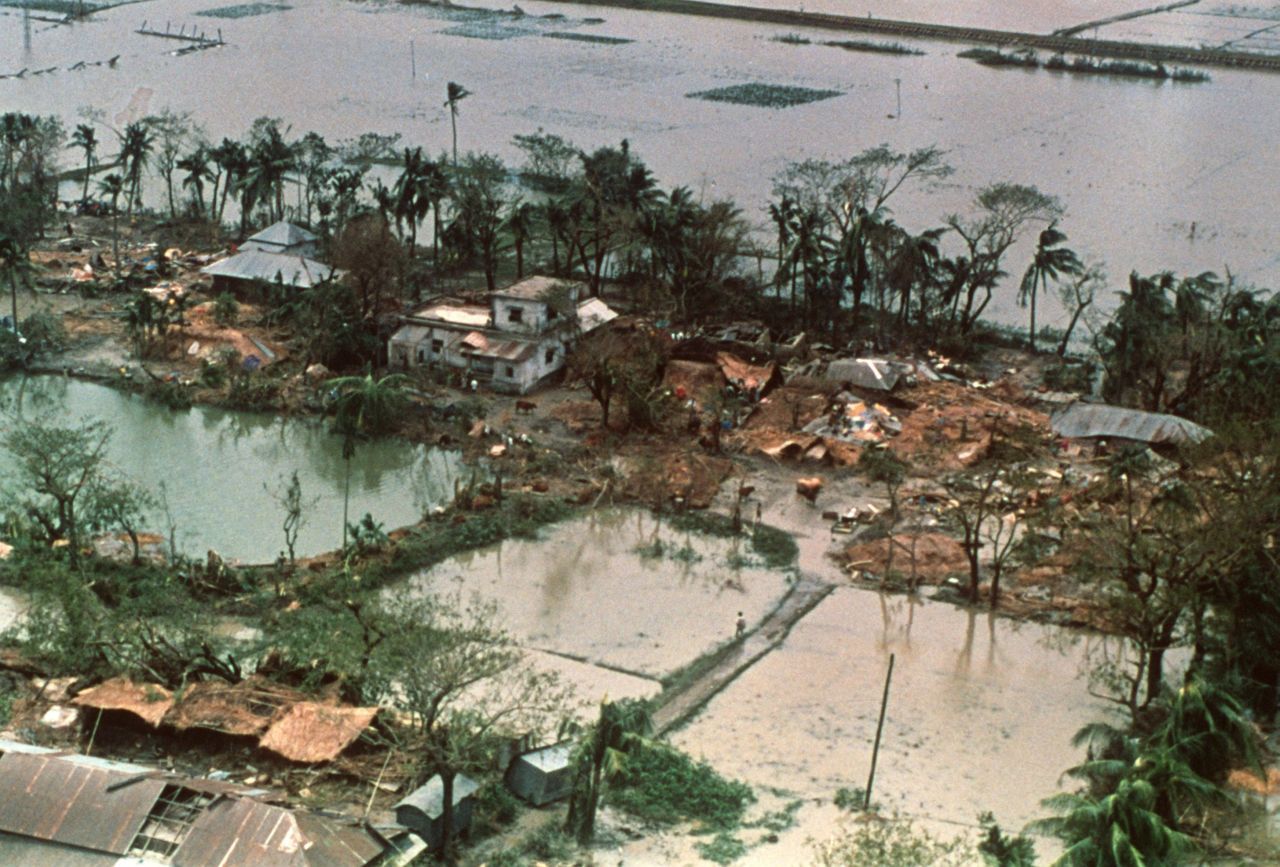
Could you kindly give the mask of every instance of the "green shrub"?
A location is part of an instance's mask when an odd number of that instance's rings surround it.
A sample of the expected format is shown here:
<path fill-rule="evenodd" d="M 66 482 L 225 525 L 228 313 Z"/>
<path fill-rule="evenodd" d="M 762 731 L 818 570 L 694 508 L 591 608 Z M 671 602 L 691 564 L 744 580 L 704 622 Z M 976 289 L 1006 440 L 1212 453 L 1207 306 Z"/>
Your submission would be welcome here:
<path fill-rule="evenodd" d="M 665 745 L 654 744 L 641 747 L 629 757 L 620 779 L 620 785 L 612 789 L 609 800 L 612 805 L 640 819 L 661 826 L 670 826 L 686 820 L 697 820 L 709 830 L 723 831 L 734 827 L 739 823 L 748 804 L 755 800 L 749 785 L 726 779 L 709 766 Z"/>
<path fill-rule="evenodd" d="M 67 334 L 61 318 L 49 311 L 41 310 L 32 314 L 22 321 L 20 331 L 27 342 L 26 347 L 33 354 L 58 351 L 67 345 Z"/>
<path fill-rule="evenodd" d="M 742 841 L 730 834 L 721 831 L 709 842 L 699 842 L 695 844 L 695 849 L 704 859 L 717 864 L 729 864 L 745 855 L 749 849 Z"/>
<path fill-rule="evenodd" d="M 234 325 L 238 319 L 239 305 L 234 296 L 227 292 L 222 292 L 215 300 L 213 306 L 213 317 L 215 322 L 222 327 L 228 327 Z"/>

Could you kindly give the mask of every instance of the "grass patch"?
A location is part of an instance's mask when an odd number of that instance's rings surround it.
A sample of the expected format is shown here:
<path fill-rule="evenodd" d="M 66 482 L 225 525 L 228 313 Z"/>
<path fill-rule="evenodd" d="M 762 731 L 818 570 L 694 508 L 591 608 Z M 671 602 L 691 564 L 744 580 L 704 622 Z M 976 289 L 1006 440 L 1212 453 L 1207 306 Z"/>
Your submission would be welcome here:
<path fill-rule="evenodd" d="M 251 17 L 278 12 L 288 11 L 294 7 L 285 5 L 268 3 L 261 3 L 255 2 L 215 8 L 194 13 L 203 17 L 234 19 Z"/>
<path fill-rule="evenodd" d="M 1159 63 L 1154 63 L 1117 60 L 1096 60 L 1084 57 L 1076 57 L 1068 61 L 1062 54 L 1051 56 L 1044 64 L 1046 69 L 1081 74 L 1098 74 L 1116 76 L 1144 78 L 1154 80 L 1170 80 L 1195 83 L 1210 81 L 1210 76 L 1202 71 L 1182 68 L 1170 69 Z"/>
<path fill-rule="evenodd" d="M 649 744 L 630 755 L 621 777 L 620 785 L 612 789 L 609 798 L 611 805 L 639 819 L 665 828 L 686 821 L 696 821 L 704 831 L 728 831 L 738 825 L 747 806 L 756 799 L 746 783 L 726 779 L 704 762 L 696 761 L 683 753 L 662 744 Z"/>
<path fill-rule="evenodd" d="M 535 864 L 544 863 L 566 863 L 573 857 L 575 845 L 571 838 L 565 835 L 561 828 L 561 820 L 556 816 L 513 843 L 485 858 L 484 863 L 492 867 L 531 867 Z"/>
<path fill-rule="evenodd" d="M 767 108 L 787 108 L 823 100 L 843 95 L 841 91 L 812 89 L 803 87 L 762 83 L 746 83 L 702 91 L 687 93 L 685 97 L 712 101 Z"/>
<path fill-rule="evenodd" d="M 840 787 L 833 798 L 834 805 L 841 810 L 850 811 L 862 811 L 866 797 L 866 791 L 861 787 Z"/>
<path fill-rule="evenodd" d="M 785 806 L 778 810 L 768 812 L 760 818 L 747 824 L 746 827 L 762 829 L 775 834 L 780 833 L 795 826 L 796 822 L 795 815 L 803 805 L 804 801 L 796 799 L 788 802 Z"/>
<path fill-rule="evenodd" d="M 765 567 L 771 569 L 784 569 L 793 566 L 798 555 L 798 547 L 790 533 L 765 524 L 760 524 L 750 534 L 751 550 L 761 558 Z M 669 523 L 673 529 L 721 538 L 731 538 L 741 535 L 734 530 L 732 521 L 729 517 L 708 511 L 688 511 L 670 516 Z"/>
<path fill-rule="evenodd" d="M 632 39 L 562 31 L 552 31 L 541 34 L 543 37 L 606 45 L 615 45 L 628 44 L 634 41 Z"/>
<path fill-rule="evenodd" d="M 526 27 L 522 27 L 496 21 L 478 20 L 455 25 L 439 31 L 442 35 L 455 36 L 467 38 L 499 41 L 532 35 L 534 31 Z"/>
<path fill-rule="evenodd" d="M 798 45 L 807 45 L 812 44 L 810 39 L 795 33 L 777 34 L 769 39 L 771 41 L 785 44 Z"/>
<path fill-rule="evenodd" d="M 744 856 L 748 850 L 748 846 L 732 834 L 720 832 L 711 841 L 695 843 L 695 849 L 703 859 L 718 864 L 729 864 Z"/>
<path fill-rule="evenodd" d="M 826 46 L 838 48 L 848 51 L 917 56 L 922 56 L 926 52 L 895 42 L 879 42 L 864 40 L 845 40 L 841 41 L 827 41 L 822 44 Z"/>
<path fill-rule="evenodd" d="M 406 536 L 397 542 L 384 560 L 370 562 L 361 569 L 368 580 L 385 581 L 409 572 L 427 569 L 455 555 L 513 538 L 534 538 L 542 528 L 565 520 L 577 514 L 577 510 L 561 501 L 553 498 L 507 494 L 500 506 L 483 512 L 469 513 L 450 512 L 411 529 Z M 466 518 L 459 523 L 453 521 L 460 515 Z"/>
<path fill-rule="evenodd" d="M 1027 50 L 1008 52 L 985 48 L 973 48 L 961 52 L 956 56 L 966 59 L 972 59 L 985 66 L 998 67 L 1013 67 L 1038 68 L 1040 63 L 1035 53 Z"/>

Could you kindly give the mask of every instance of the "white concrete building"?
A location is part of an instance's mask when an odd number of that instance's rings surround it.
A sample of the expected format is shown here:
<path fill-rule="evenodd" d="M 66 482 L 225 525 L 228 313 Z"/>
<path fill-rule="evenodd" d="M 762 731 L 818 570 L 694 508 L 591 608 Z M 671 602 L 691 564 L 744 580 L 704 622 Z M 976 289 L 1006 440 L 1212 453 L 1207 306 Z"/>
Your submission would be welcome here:
<path fill-rule="evenodd" d="M 524 394 L 562 368 L 576 338 L 615 318 L 617 314 L 596 297 L 580 301 L 583 285 L 536 275 L 492 294 L 487 305 L 468 304 L 451 298 L 438 298 L 402 318 L 402 326 L 389 338 L 388 355 L 391 367 L 404 369 L 422 365 L 445 366 L 463 371 L 468 379 L 475 379 L 499 391 Z"/>

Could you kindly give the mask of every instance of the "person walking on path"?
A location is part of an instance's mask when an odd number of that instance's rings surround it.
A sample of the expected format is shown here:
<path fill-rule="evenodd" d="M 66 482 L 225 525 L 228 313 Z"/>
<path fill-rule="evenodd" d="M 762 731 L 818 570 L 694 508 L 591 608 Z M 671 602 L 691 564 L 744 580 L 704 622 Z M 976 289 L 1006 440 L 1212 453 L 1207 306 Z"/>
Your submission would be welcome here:
<path fill-rule="evenodd" d="M 743 614 L 743 612 L 739 611 L 736 625 L 735 638 L 741 638 L 744 634 L 746 629 L 747 623 Z"/>

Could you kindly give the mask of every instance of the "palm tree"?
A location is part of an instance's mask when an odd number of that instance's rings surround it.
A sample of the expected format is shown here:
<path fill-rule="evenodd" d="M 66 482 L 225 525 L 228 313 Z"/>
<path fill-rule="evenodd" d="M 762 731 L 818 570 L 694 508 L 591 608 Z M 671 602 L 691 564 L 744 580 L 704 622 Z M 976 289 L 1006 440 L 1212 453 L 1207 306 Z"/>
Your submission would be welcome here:
<path fill-rule="evenodd" d="M 85 170 L 81 202 L 87 201 L 89 183 L 94 163 L 94 155 L 98 144 L 95 131 L 91 124 L 78 124 L 71 137 L 68 147 L 77 147 L 83 149 L 85 156 Z"/>
<path fill-rule="evenodd" d="M 126 200 L 127 216 L 132 217 L 134 207 L 140 201 L 142 177 L 155 142 L 149 125 L 145 120 L 132 123 L 126 126 L 121 139 L 121 148 L 119 159 L 122 169 L 125 173 L 128 194 Z"/>
<path fill-rule="evenodd" d="M 449 108 L 452 126 L 453 164 L 456 170 L 458 158 L 456 122 L 459 102 L 470 94 L 464 87 L 450 80 L 447 84 L 447 98 L 443 106 Z"/>
<path fill-rule="evenodd" d="M 1193 846 L 1189 837 L 1166 824 L 1156 811 L 1157 789 L 1148 779 L 1128 777 L 1119 782 L 1111 793 L 1098 797 L 1083 793 L 1062 793 L 1046 800 L 1044 804 L 1062 814 L 1033 824 L 1035 828 L 1058 837 L 1067 847 L 1057 863 L 1069 867 L 1130 867 L 1134 865 L 1177 863 L 1177 858 L 1192 851 Z"/>
<path fill-rule="evenodd" d="M 602 783 L 614 778 L 624 768 L 628 753 L 642 745 L 652 732 L 652 722 L 645 703 L 633 700 L 611 702 L 603 700 L 597 720 L 581 740 L 575 758 L 575 779 L 566 822 L 566 830 L 575 834 L 580 843 L 589 843 L 594 835 L 594 826 Z"/>
<path fill-rule="evenodd" d="M 118 220 L 118 201 L 125 188 L 125 181 L 119 174 L 113 173 L 101 179 L 99 183 L 99 190 L 101 194 L 109 196 L 112 219 L 113 256 L 115 276 L 116 280 L 120 280 L 120 266 Z"/>
<path fill-rule="evenodd" d="M 524 263 L 524 246 L 532 235 L 536 210 L 535 206 L 530 203 L 517 201 L 510 210 L 505 221 L 505 226 L 511 237 L 516 257 L 517 280 L 523 279 Z"/>
<path fill-rule="evenodd" d="M 209 160 L 210 154 L 208 150 L 204 145 L 200 145 L 184 158 L 177 162 L 176 166 L 187 173 L 182 182 L 183 187 L 191 187 L 195 206 L 196 217 L 204 216 L 204 201 L 203 196 L 204 182 L 212 177 Z"/>
<path fill-rule="evenodd" d="M 364 375 L 343 377 L 332 380 L 328 385 L 339 394 L 335 404 L 335 427 L 343 437 L 343 458 L 346 463 L 343 512 L 343 550 L 347 548 L 348 516 L 350 481 L 350 464 L 358 438 L 385 432 L 407 400 L 406 387 L 410 380 L 403 374 L 390 374 L 377 379 L 369 366 Z"/>
<path fill-rule="evenodd" d="M 1082 266 L 1075 252 L 1061 245 L 1067 240 L 1067 236 L 1056 228 L 1056 223 L 1052 223 L 1040 233 L 1034 258 L 1024 274 L 1019 288 L 1018 301 L 1020 306 L 1030 306 L 1029 346 L 1033 353 L 1036 349 L 1036 304 L 1039 290 L 1046 287 L 1049 281 L 1056 281 L 1060 276 L 1078 274 Z"/>
<path fill-rule="evenodd" d="M 18 327 L 18 317 L 16 296 L 18 279 L 30 271 L 30 260 L 27 252 L 16 238 L 0 234 L 0 271 L 7 274 L 11 292 L 12 327 L 16 336 Z"/>
<path fill-rule="evenodd" d="M 926 308 L 924 295 L 934 276 L 940 257 L 939 242 L 945 229 L 932 229 L 915 236 L 903 230 L 889 257 L 886 272 L 887 285 L 899 295 L 899 319 L 904 324 L 908 322 L 913 290 L 919 287 L 917 302 L 923 319 Z"/>
<path fill-rule="evenodd" d="M 792 240 L 791 227 L 795 217 L 796 205 L 785 193 L 777 203 L 771 203 L 768 207 L 768 213 L 777 230 L 777 263 L 774 278 L 775 298 L 779 295 L 785 272 L 784 265 Z"/>
<path fill-rule="evenodd" d="M 248 159 L 244 146 L 231 138 L 224 138 L 221 144 L 211 150 L 210 156 L 217 169 L 214 179 L 214 188 L 211 192 L 211 208 L 214 223 L 220 225 L 225 209 L 225 205 L 229 194 L 238 184 L 239 179 L 247 169 Z M 218 196 L 218 184 L 220 178 L 222 182 L 221 197 Z"/>

